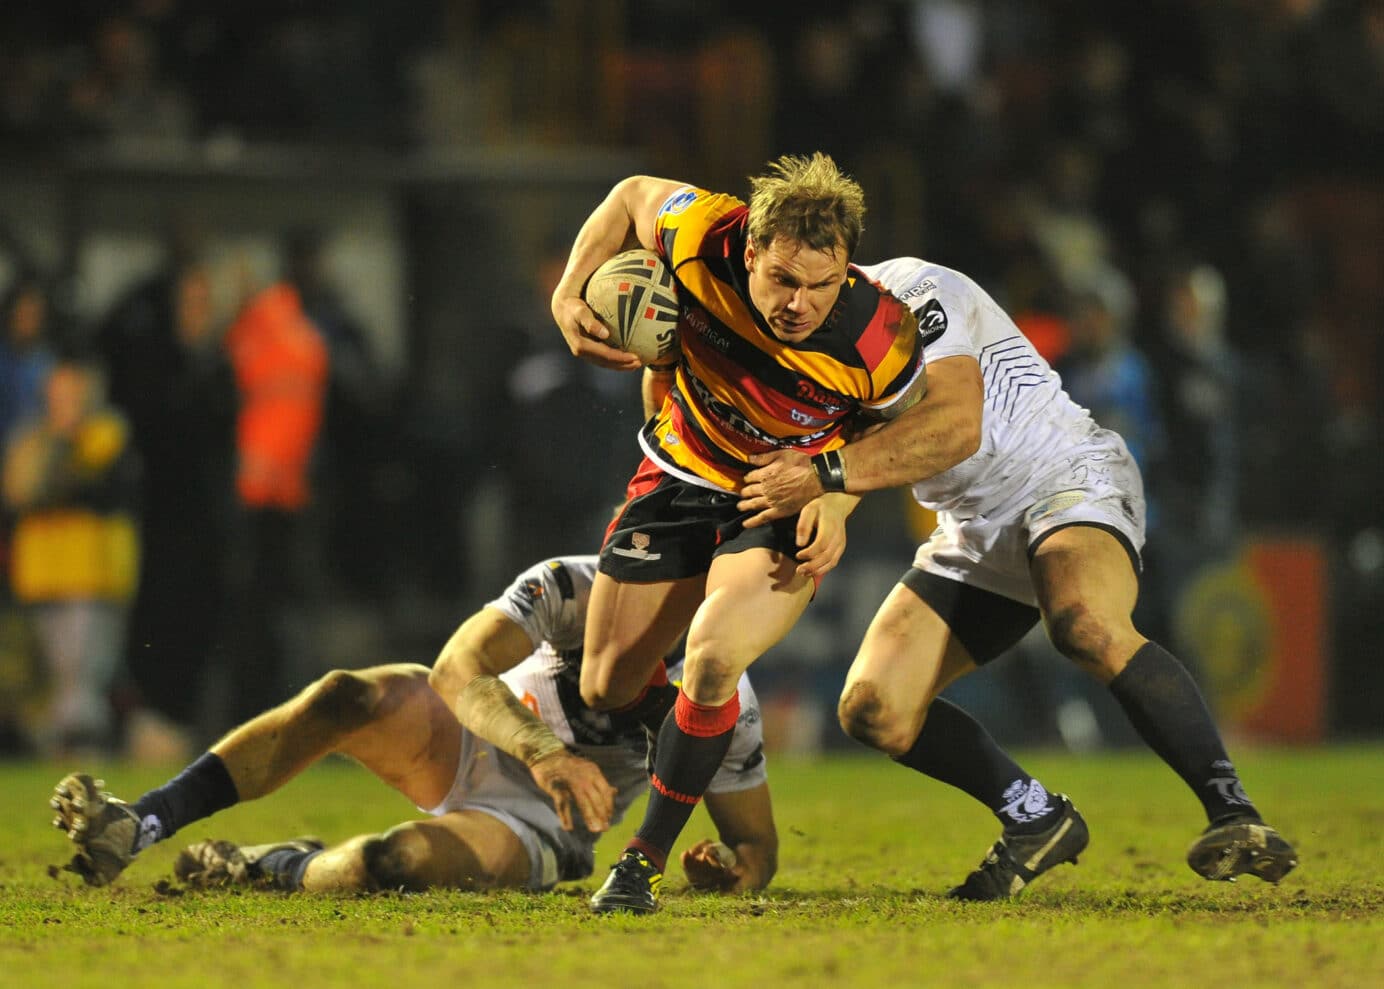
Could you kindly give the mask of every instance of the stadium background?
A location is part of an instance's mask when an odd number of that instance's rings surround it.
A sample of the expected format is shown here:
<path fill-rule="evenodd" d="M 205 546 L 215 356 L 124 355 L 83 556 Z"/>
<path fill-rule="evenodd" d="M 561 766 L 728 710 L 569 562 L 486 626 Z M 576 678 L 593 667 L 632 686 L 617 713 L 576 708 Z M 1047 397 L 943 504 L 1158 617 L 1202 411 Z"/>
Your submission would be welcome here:
<path fill-rule="evenodd" d="M 1155 517 L 1142 622 L 1187 655 L 1235 734 L 1303 742 L 1381 733 L 1373 698 L 1384 685 L 1384 516 L 1378 328 L 1384 311 L 1384 4 L 1367 0 L 1157 0 L 1145 4 L 940 0 L 794 5 L 793 13 L 721 2 L 204 2 L 133 0 L 0 10 L 0 287 L 36 271 L 50 296 L 54 344 L 85 346 L 135 284 L 190 250 L 207 262 L 218 326 L 281 273 L 293 247 L 318 247 L 333 309 L 331 406 L 313 463 L 315 494 L 293 556 L 308 579 L 282 615 L 284 691 L 331 667 L 430 658 L 456 622 L 537 557 L 592 550 L 635 460 L 637 381 L 586 367 L 567 355 L 546 311 L 546 288 L 578 223 L 617 178 L 646 171 L 735 191 L 772 156 L 825 149 L 864 183 L 870 208 L 860 260 L 914 253 L 972 273 L 1058 355 L 1094 305 L 1119 324 L 1119 342 L 1145 356 L 1161 403 L 1151 413 L 1111 406 L 1123 432 L 1142 442 Z M 755 667 L 773 745 L 806 751 L 845 744 L 832 720 L 835 692 L 866 622 L 928 526 L 896 492 L 869 496 L 854 520 L 847 558 L 791 638 Z M 1118 711 L 1033 639 L 1017 658 L 960 687 L 960 697 L 1006 742 L 1117 745 L 1131 741 Z M 1168 353 L 1167 310 L 1176 284 L 1198 286 L 1238 371 L 1226 393 L 1229 453 L 1181 444 L 1199 392 Z M 8 608 L 1 659 L 9 724 L 39 729 L 45 685 L 18 607 Z M 213 652 L 186 742 L 200 744 L 231 720 L 222 698 L 239 662 L 227 636 Z M 179 682 L 180 667 L 131 663 L 116 699 L 125 715 L 149 705 L 140 677 Z"/>

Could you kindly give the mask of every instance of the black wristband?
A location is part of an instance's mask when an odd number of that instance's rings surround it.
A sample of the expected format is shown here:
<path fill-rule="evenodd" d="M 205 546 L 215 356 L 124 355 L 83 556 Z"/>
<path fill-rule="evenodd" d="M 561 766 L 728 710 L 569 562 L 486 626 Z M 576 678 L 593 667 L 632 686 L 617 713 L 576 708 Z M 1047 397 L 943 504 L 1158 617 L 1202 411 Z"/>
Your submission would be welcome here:
<path fill-rule="evenodd" d="M 645 364 L 646 368 L 657 373 L 675 373 L 679 365 L 679 361 L 674 361 L 666 364 Z"/>
<path fill-rule="evenodd" d="M 815 455 L 810 460 L 819 482 L 824 492 L 846 492 L 846 479 L 843 459 L 840 450 L 832 450 Z"/>

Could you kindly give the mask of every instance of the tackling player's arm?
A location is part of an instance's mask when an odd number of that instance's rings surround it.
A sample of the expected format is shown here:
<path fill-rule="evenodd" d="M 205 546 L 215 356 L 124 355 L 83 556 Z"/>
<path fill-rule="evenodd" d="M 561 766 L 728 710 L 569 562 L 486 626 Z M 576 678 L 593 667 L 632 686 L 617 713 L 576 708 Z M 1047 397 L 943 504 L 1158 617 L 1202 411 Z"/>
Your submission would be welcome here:
<path fill-rule="evenodd" d="M 690 885 L 696 888 L 730 892 L 761 889 L 768 885 L 777 870 L 778 841 L 767 782 L 744 790 L 705 794 L 705 805 L 718 832 L 720 841 L 735 853 L 735 865 L 727 866 L 717 857 L 712 839 L 704 839 L 683 852 L 681 861 Z"/>
<path fill-rule="evenodd" d="M 958 464 L 976 453 L 981 444 L 984 395 L 984 385 L 978 362 L 972 356 L 961 355 L 939 359 L 928 365 L 928 389 L 915 405 L 841 449 L 847 489 L 858 494 L 924 481 Z"/>
<path fill-rule="evenodd" d="M 524 630 L 500 610 L 487 606 L 463 623 L 445 644 L 428 678 L 431 686 L 447 703 L 464 727 L 525 764 L 540 787 L 553 799 L 554 807 L 564 828 L 570 831 L 575 824 L 574 809 L 579 812 L 591 832 L 606 831 L 613 813 L 615 791 L 596 764 L 569 751 L 548 725 L 520 701 L 498 675 L 521 663 L 536 647 Z"/>
<path fill-rule="evenodd" d="M 946 357 L 927 365 L 927 392 L 906 410 L 836 451 L 839 489 L 856 494 L 910 484 L 933 477 L 972 456 L 980 448 L 984 394 L 979 363 L 971 356 Z M 793 514 L 826 489 L 821 475 L 811 458 L 794 451 L 779 451 L 750 458 L 757 468 L 747 473 L 739 508 L 760 513 L 747 523 L 757 525 Z"/>
<path fill-rule="evenodd" d="M 604 262 L 623 250 L 641 246 L 650 250 L 656 250 L 655 228 L 659 209 L 672 193 L 687 183 L 648 176 L 633 176 L 620 181 L 589 216 L 578 232 L 564 273 L 553 293 L 551 304 L 553 316 L 573 354 L 607 368 L 632 370 L 641 366 L 637 359 L 604 343 L 610 333 L 582 299 L 582 291 L 591 274 Z"/>

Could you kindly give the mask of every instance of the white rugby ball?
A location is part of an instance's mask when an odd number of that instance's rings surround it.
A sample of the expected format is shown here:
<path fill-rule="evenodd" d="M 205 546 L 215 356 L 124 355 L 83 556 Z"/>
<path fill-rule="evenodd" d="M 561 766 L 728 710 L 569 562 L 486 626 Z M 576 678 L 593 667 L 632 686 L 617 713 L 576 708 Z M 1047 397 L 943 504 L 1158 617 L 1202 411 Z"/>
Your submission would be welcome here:
<path fill-rule="evenodd" d="M 618 254 L 600 266 L 588 280 L 584 293 L 585 302 L 610 331 L 608 345 L 635 354 L 643 364 L 667 364 L 676 360 L 678 353 L 678 303 L 674 279 L 664 262 L 655 252 L 638 249 Z"/>

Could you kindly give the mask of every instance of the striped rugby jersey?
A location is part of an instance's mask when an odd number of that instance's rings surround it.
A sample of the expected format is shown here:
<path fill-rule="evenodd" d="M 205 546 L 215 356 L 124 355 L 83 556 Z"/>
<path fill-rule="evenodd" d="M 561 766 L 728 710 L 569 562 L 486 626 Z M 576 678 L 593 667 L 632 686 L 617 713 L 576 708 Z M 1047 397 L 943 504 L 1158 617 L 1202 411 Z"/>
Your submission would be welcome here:
<path fill-rule="evenodd" d="M 656 221 L 657 248 L 676 278 L 680 307 L 681 360 L 673 388 L 659 413 L 643 429 L 639 439 L 646 454 L 666 472 L 703 487 L 738 491 L 751 455 L 785 448 L 811 455 L 845 445 L 844 431 L 857 411 L 885 412 L 924 371 L 922 342 L 912 312 L 851 265 L 836 305 L 824 325 L 799 344 L 787 344 L 775 338 L 750 301 L 744 258 L 747 239 L 748 206 L 731 196 L 683 186 L 662 204 Z"/>

